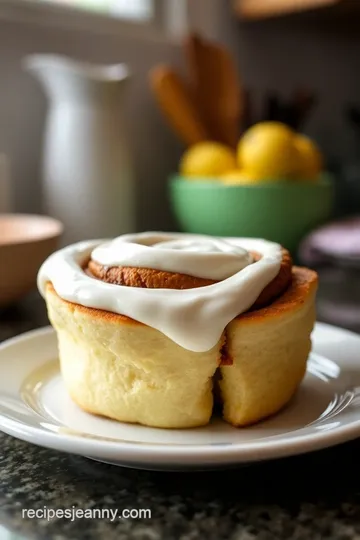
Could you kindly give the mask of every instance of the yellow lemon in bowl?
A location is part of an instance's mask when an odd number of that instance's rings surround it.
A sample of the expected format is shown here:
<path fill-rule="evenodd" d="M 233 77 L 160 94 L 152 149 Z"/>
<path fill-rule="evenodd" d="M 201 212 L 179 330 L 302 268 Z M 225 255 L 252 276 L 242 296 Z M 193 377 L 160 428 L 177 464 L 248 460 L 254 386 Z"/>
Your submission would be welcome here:
<path fill-rule="evenodd" d="M 236 168 L 236 153 L 229 147 L 220 143 L 209 141 L 204 141 L 191 146 L 184 154 L 180 162 L 180 173 L 185 177 L 208 178 L 206 177 L 217 178 L 226 172 Z"/>
<path fill-rule="evenodd" d="M 261 122 L 248 129 L 239 141 L 237 151 L 238 165 L 249 173 L 264 180 L 281 179 L 291 178 L 297 169 L 298 165 L 298 152 L 294 145 L 295 133 L 291 128 L 279 122 Z"/>
<path fill-rule="evenodd" d="M 223 183 L 227 185 L 247 185 L 261 182 L 261 179 L 254 175 L 244 170 L 238 169 L 234 169 L 223 174 L 220 178 Z"/>
<path fill-rule="evenodd" d="M 295 136 L 294 144 L 298 153 L 298 157 L 297 178 L 304 179 L 314 180 L 318 178 L 323 168 L 323 157 L 321 152 L 316 143 L 307 136 L 299 134 Z"/>

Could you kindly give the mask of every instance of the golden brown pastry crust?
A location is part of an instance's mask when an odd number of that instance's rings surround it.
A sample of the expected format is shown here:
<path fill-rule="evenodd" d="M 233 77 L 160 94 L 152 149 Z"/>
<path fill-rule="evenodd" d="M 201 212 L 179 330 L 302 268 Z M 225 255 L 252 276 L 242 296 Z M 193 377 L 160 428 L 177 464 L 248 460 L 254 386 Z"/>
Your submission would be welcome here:
<path fill-rule="evenodd" d="M 190 289 L 210 285 L 215 283 L 215 281 L 195 277 L 183 274 L 167 272 L 148 268 L 126 267 L 106 267 L 94 261 L 90 260 L 87 267 L 89 273 L 98 279 L 108 283 L 125 286 L 143 288 L 147 288 L 186 289 Z"/>
<path fill-rule="evenodd" d="M 234 321 L 241 320 L 242 323 L 246 321 L 250 323 L 255 322 L 260 318 L 273 317 L 281 315 L 296 308 L 300 308 L 308 297 L 312 290 L 316 290 L 318 283 L 318 275 L 316 272 L 305 267 L 301 267 L 293 266 L 292 273 L 291 285 L 286 289 L 282 295 L 277 298 L 271 303 L 258 309 L 249 310 L 235 318 Z"/>
<path fill-rule="evenodd" d="M 148 268 L 122 267 L 106 267 L 94 261 L 90 260 L 85 268 L 88 274 L 105 282 L 125 286 L 144 288 L 189 289 L 212 285 L 217 281 L 200 278 L 184 274 L 167 272 Z M 253 305 L 250 309 L 257 309 L 267 305 L 282 294 L 287 288 L 291 282 L 292 266 L 292 259 L 290 253 L 284 249 L 282 251 L 282 262 L 278 275 L 267 285 Z M 252 254 L 255 261 L 259 260 L 261 256 L 253 252 Z"/>

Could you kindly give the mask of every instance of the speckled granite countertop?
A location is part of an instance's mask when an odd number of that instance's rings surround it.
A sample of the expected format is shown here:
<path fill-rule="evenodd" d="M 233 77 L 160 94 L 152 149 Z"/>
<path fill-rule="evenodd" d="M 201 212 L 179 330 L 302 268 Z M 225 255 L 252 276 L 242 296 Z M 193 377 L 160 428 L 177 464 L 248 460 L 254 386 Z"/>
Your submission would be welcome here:
<path fill-rule="evenodd" d="M 80 457 L 42 449 L 0 433 L 0 538 L 14 539 L 13 535 L 1 536 L 1 525 L 18 532 L 27 538 L 63 540 L 101 539 L 108 540 L 203 540 L 284 540 L 360 540 L 360 440 L 331 449 L 299 457 L 240 468 L 236 470 L 198 473 L 160 473 L 123 469 L 98 463 Z M 152 519 L 115 521 L 78 519 L 74 521 L 62 519 L 49 521 L 21 518 L 22 508 L 36 509 L 45 507 L 70 508 L 74 505 L 84 508 L 108 508 L 112 509 L 149 508 L 152 513 Z M 17 308 L 0 314 L 0 340 L 48 323 L 41 300 L 33 295 Z"/>

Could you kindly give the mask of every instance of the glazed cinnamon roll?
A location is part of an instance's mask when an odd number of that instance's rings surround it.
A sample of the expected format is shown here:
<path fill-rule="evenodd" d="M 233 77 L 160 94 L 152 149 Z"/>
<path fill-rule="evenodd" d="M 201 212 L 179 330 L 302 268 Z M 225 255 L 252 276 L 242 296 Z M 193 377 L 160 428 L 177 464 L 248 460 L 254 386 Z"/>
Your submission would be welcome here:
<path fill-rule="evenodd" d="M 57 333 L 62 376 L 70 396 L 84 410 L 121 421 L 166 428 L 185 428 L 206 425 L 213 414 L 214 393 L 221 402 L 224 420 L 236 426 L 249 425 L 275 413 L 288 403 L 303 378 L 311 345 L 310 337 L 315 319 L 316 274 L 308 269 L 295 267 L 288 252 L 277 244 L 258 239 L 240 238 L 213 238 L 205 236 L 163 233 L 143 233 L 123 236 L 110 241 L 89 241 L 70 246 L 50 256 L 39 271 L 38 286 L 47 303 L 49 318 Z"/>

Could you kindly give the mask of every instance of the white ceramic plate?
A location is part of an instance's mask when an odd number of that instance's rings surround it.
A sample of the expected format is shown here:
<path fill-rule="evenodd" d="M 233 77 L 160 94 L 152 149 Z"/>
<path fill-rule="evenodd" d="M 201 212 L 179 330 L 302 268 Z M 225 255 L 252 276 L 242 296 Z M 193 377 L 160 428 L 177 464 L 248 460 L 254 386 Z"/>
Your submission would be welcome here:
<path fill-rule="evenodd" d="M 27 333 L 6 342 L 0 346 L 0 429 L 9 434 L 35 444 L 88 457 L 117 465 L 149 469 L 176 469 L 218 467 L 294 455 L 334 445 L 360 436 L 360 336 L 331 326 L 318 323 L 313 334 L 313 351 L 309 359 L 307 375 L 296 396 L 288 407 L 275 417 L 249 428 L 236 429 L 215 418 L 208 427 L 185 430 L 165 430 L 125 424 L 90 415 L 80 410 L 67 395 L 61 380 L 57 358 L 57 346 L 55 333 L 50 327 Z"/>

